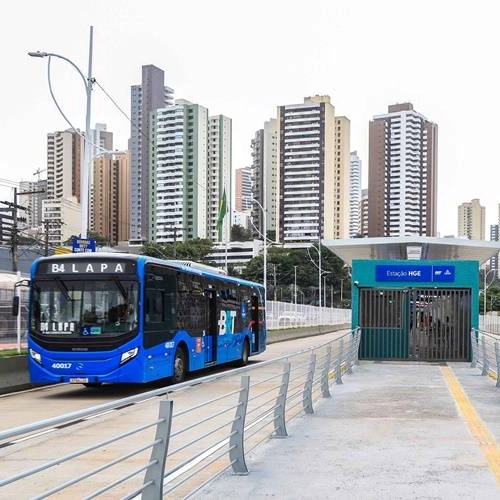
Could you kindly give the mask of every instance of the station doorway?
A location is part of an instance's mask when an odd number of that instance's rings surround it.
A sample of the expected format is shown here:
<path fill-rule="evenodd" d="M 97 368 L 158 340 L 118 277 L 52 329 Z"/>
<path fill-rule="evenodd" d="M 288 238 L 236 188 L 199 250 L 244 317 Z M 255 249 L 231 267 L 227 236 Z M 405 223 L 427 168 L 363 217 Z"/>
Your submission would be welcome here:
<path fill-rule="evenodd" d="M 359 289 L 358 315 L 359 325 L 362 330 L 360 350 L 360 359 L 404 359 L 422 361 L 467 361 L 470 357 L 471 305 L 471 290 L 466 288 L 410 288 L 386 289 L 369 287 Z"/>

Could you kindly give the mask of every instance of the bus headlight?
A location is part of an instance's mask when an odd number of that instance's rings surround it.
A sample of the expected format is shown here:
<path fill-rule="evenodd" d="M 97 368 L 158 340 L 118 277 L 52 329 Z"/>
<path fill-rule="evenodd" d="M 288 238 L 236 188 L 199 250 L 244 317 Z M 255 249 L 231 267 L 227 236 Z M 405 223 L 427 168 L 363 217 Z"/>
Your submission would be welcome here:
<path fill-rule="evenodd" d="M 41 356 L 40 353 L 37 352 L 30 348 L 29 351 L 31 358 L 39 364 L 42 364 Z"/>
<path fill-rule="evenodd" d="M 138 352 L 138 347 L 136 347 L 134 348 L 129 350 L 123 353 L 122 353 L 121 357 L 120 364 L 122 364 L 128 361 L 136 356 Z"/>

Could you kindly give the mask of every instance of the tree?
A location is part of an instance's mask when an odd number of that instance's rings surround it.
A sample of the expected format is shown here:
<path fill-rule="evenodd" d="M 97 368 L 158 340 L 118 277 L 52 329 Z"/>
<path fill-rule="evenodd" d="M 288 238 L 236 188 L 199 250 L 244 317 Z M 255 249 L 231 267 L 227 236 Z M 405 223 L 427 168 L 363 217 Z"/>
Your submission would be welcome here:
<path fill-rule="evenodd" d="M 306 303 L 319 304 L 319 297 L 318 292 L 319 286 L 317 245 L 315 245 L 316 250 L 310 249 L 291 249 L 273 246 L 268 247 L 268 263 L 267 270 L 268 298 L 279 299 L 282 295 L 284 300 L 294 301 L 295 265 L 297 276 L 297 289 L 304 293 Z M 340 290 L 343 289 L 343 305 L 347 305 L 350 294 L 350 276 L 341 259 L 331 252 L 327 248 L 322 246 L 322 271 L 330 272 L 324 275 L 325 279 L 321 284 L 327 287 L 326 304 L 331 306 L 333 286 L 333 302 L 336 306 L 340 306 Z M 242 273 L 243 278 L 262 283 L 263 279 L 263 256 L 259 255 L 250 261 Z M 297 301 L 300 302 L 301 293 L 297 297 Z"/>
<path fill-rule="evenodd" d="M 252 232 L 248 229 L 247 229 L 240 225 L 234 225 L 231 227 L 231 231 L 230 240 L 233 241 L 250 241 L 253 239 Z"/>
<path fill-rule="evenodd" d="M 212 251 L 213 246 L 211 241 L 206 239 L 192 239 L 182 242 L 176 242 L 176 259 L 181 260 L 188 260 L 201 263 L 206 262 L 208 256 Z M 149 242 L 144 244 L 142 249 L 141 254 L 164 259 L 174 259 L 174 244 L 172 243 L 162 244 Z"/>

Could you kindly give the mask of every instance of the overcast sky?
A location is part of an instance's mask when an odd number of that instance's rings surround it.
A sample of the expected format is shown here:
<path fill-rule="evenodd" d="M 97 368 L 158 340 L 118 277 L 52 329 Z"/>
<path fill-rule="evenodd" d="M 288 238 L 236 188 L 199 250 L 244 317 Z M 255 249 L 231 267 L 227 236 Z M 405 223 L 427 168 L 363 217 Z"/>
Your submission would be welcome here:
<path fill-rule="evenodd" d="M 233 168 L 250 165 L 250 139 L 263 122 L 276 114 L 276 105 L 302 102 L 304 95 L 329 94 L 337 112 L 351 119 L 351 150 L 358 150 L 363 162 L 363 187 L 367 187 L 368 153 L 368 121 L 375 115 L 385 113 L 389 103 L 411 101 L 416 109 L 439 126 L 438 230 L 442 236 L 457 233 L 457 205 L 478 197 L 486 208 L 487 240 L 489 236 L 489 224 L 498 223 L 498 204 L 500 200 L 500 176 L 497 150 L 500 112 L 499 90 L 500 40 L 498 1 L 453 2 L 433 0 L 405 1 L 315 0 L 299 1 L 153 1 L 26 1 L 20 0 L 3 5 L 0 38 L 2 57 L 0 141 L 0 178 L 14 181 L 35 179 L 36 168 L 46 168 L 46 132 L 67 128 L 49 96 L 45 60 L 27 57 L 26 52 L 36 50 L 55 52 L 72 59 L 86 74 L 89 26 L 94 25 L 94 77 L 129 114 L 130 110 L 130 85 L 140 83 L 142 64 L 154 64 L 166 71 L 166 84 L 174 88 L 176 98 L 184 98 L 208 107 L 211 114 L 225 114 L 233 119 Z M 84 128 L 85 102 L 84 87 L 76 72 L 65 62 L 53 61 L 53 87 L 62 107 L 75 125 Z M 92 123 L 103 121 L 114 134 L 116 148 L 126 148 L 130 130 L 129 122 L 113 107 L 98 88 L 93 94 Z M 3 189 L 1 200 L 10 195 Z"/>

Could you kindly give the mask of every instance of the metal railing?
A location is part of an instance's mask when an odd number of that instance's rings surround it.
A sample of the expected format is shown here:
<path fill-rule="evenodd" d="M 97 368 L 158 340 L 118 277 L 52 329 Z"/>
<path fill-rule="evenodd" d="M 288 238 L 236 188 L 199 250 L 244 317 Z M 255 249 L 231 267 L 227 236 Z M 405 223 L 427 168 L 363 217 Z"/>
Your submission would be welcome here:
<path fill-rule="evenodd" d="M 500 336 L 495 334 L 475 329 L 472 329 L 471 334 L 472 358 L 471 367 L 481 369 L 481 375 L 491 375 L 498 380 L 496 384 L 498 388 L 500 385 L 499 369 L 500 365 Z"/>
<path fill-rule="evenodd" d="M 234 474 L 245 475 L 249 473 L 245 458 L 250 451 L 269 438 L 287 438 L 287 423 L 299 415 L 314 413 L 314 404 L 320 398 L 330 397 L 331 383 L 341 384 L 344 373 L 351 374 L 354 365 L 358 363 L 360 331 L 356 329 L 322 345 L 269 361 L 159 389 L 35 423 L 0 432 L 0 459 L 2 463 L 2 476 L 0 480 L 0 496 L 18 495 L 20 491 L 29 498 L 46 498 L 59 493 L 80 498 L 95 498 L 105 494 L 118 498 L 158 499 L 166 495 L 191 496 L 229 468 Z M 105 438 L 98 439 L 94 436 L 98 429 L 104 429 Z M 204 388 L 210 383 L 211 398 L 207 400 Z M 23 457 L 27 440 L 30 444 Z"/>
<path fill-rule="evenodd" d="M 500 336 L 479 330 L 475 329 L 472 329 L 471 334 L 472 358 L 471 367 L 480 369 L 483 376 L 489 375 L 496 379 L 496 386 L 500 388 L 500 378 L 499 374 L 500 360 Z"/>
<path fill-rule="evenodd" d="M 500 334 L 500 316 L 490 313 L 485 315 L 479 315 L 479 330 L 484 331 L 490 333 L 495 333 Z"/>
<path fill-rule="evenodd" d="M 351 309 L 346 309 L 323 307 L 282 302 L 268 301 L 266 309 L 266 324 L 268 329 L 274 329 L 296 327 L 305 327 L 323 325 L 351 324 Z"/>

